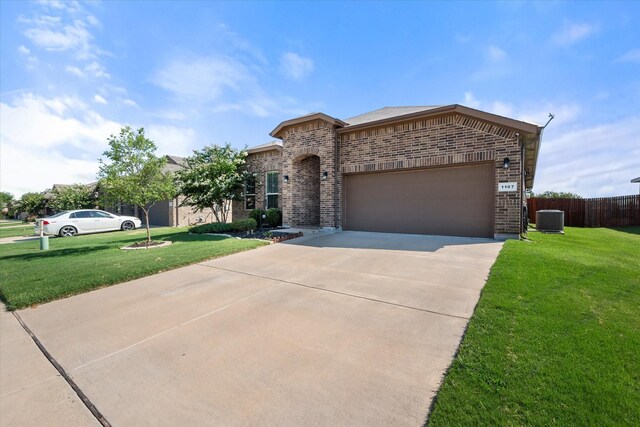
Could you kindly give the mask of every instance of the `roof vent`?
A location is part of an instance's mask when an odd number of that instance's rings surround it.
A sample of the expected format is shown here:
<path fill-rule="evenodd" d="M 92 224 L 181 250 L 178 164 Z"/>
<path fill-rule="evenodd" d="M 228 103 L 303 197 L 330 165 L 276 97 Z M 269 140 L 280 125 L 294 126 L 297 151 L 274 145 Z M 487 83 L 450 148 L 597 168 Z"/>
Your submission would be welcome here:
<path fill-rule="evenodd" d="M 560 210 L 540 210 L 536 212 L 536 229 L 542 232 L 555 233 L 564 233 L 564 212 Z"/>

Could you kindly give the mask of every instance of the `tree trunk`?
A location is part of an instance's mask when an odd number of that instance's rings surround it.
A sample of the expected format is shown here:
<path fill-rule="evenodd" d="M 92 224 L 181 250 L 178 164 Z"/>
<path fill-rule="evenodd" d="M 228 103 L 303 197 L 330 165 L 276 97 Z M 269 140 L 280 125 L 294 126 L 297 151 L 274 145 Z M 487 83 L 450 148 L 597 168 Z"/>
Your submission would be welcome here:
<path fill-rule="evenodd" d="M 150 230 L 149 219 L 149 215 L 148 217 L 149 210 L 144 208 L 142 208 L 145 215 L 146 232 L 147 238 L 147 247 L 151 242 Z"/>
<path fill-rule="evenodd" d="M 220 218 L 219 217 L 218 212 L 215 205 L 214 204 L 211 208 L 213 213 L 215 217 L 217 222 L 220 222 Z"/>
<path fill-rule="evenodd" d="M 226 223 L 227 221 L 228 215 L 227 205 L 226 207 L 226 202 L 223 202 L 222 206 L 221 204 L 221 212 L 222 222 Z"/>

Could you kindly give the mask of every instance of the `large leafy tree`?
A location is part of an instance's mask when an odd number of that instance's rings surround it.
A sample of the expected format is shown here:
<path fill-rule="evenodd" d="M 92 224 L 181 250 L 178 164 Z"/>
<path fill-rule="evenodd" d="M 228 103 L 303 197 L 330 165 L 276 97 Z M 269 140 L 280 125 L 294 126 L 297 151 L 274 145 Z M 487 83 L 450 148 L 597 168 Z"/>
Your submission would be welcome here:
<path fill-rule="evenodd" d="M 149 223 L 149 211 L 153 205 L 159 201 L 175 197 L 176 189 L 172 176 L 163 170 L 166 163 L 166 158 L 156 156 L 155 152 L 157 148 L 153 141 L 145 137 L 143 128 L 134 131 L 127 126 L 122 128 L 118 136 L 111 135 L 108 139 L 110 149 L 104 152 L 100 162 L 99 176 L 101 188 L 108 198 L 137 206 L 144 212 L 147 235 L 147 244 L 151 242 Z"/>
<path fill-rule="evenodd" d="M 73 185 L 62 187 L 56 187 L 52 192 L 52 198 L 49 202 L 50 207 L 57 211 L 62 211 L 76 209 L 86 209 L 95 207 L 96 203 L 96 197 L 93 188 L 86 185 L 78 184 L 73 184 Z"/>
<path fill-rule="evenodd" d="M 34 192 L 30 192 L 22 195 L 17 203 L 16 210 L 18 212 L 25 212 L 29 218 L 37 217 L 44 214 L 45 204 L 45 198 L 43 194 Z"/>
<path fill-rule="evenodd" d="M 11 209 L 14 203 L 14 197 L 12 193 L 6 192 L 2 191 L 4 192 L 0 192 L 0 209 L 2 213 L 3 216 L 6 216 Z"/>
<path fill-rule="evenodd" d="M 204 147 L 201 151 L 196 150 L 186 160 L 184 169 L 177 172 L 177 180 L 179 191 L 185 198 L 182 203 L 193 207 L 197 210 L 211 209 L 218 222 L 226 222 L 231 208 L 232 201 L 242 201 L 242 189 L 248 174 L 244 169 L 247 151 L 234 149 L 228 143 L 222 147 L 214 145 Z"/>

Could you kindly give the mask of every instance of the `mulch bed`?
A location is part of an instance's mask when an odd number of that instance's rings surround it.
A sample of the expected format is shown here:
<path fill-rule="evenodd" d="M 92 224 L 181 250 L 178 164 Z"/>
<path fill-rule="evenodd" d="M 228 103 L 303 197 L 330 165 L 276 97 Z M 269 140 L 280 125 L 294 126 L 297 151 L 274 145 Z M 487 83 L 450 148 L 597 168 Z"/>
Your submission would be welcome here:
<path fill-rule="evenodd" d="M 147 249 L 151 249 L 158 248 L 170 245 L 173 242 L 169 241 L 154 241 L 148 242 L 145 241 L 141 242 L 137 242 L 133 244 L 120 248 L 124 250 Z"/>

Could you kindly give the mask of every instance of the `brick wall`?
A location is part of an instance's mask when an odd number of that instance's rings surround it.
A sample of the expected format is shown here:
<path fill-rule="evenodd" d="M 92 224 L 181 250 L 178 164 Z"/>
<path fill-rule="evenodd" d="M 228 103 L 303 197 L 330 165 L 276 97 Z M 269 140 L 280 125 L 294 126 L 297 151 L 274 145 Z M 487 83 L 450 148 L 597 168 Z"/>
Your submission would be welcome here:
<path fill-rule="evenodd" d="M 320 174 L 320 158 L 314 155 L 299 160 L 294 174 L 294 178 L 291 178 L 289 185 L 293 187 L 293 193 L 295 196 L 292 201 L 292 217 L 295 218 L 296 225 L 313 226 L 318 227 L 320 223 L 320 187 L 321 183 Z"/>
<path fill-rule="evenodd" d="M 282 193 L 283 183 L 282 162 L 282 152 L 275 148 L 272 150 L 253 154 L 249 154 L 246 160 L 246 166 L 247 170 L 256 174 L 256 200 L 255 207 L 258 209 L 265 209 L 266 204 L 265 195 L 265 188 L 266 172 L 271 171 L 279 171 L 280 207 L 282 210 Z M 247 218 L 252 209 L 245 209 L 245 201 L 240 202 L 233 202 L 232 207 L 233 219 L 240 219 Z"/>
<path fill-rule="evenodd" d="M 284 131 L 283 140 L 283 175 L 288 175 L 290 180 L 282 188 L 283 224 L 294 226 L 309 225 L 304 222 L 308 220 L 299 209 L 294 210 L 294 201 L 299 196 L 295 191 L 301 187 L 296 184 L 304 174 L 304 165 L 302 161 L 311 156 L 319 156 L 319 166 L 320 174 L 327 170 L 328 175 L 326 180 L 320 180 L 319 187 L 319 196 L 320 204 L 319 223 L 320 227 L 338 227 L 336 214 L 339 210 L 339 204 L 336 199 L 339 174 L 336 167 L 336 145 L 337 135 L 333 125 L 322 120 L 315 120 L 300 125 L 292 126 Z M 307 196 L 315 194 L 314 192 L 306 194 Z"/>
<path fill-rule="evenodd" d="M 340 133 L 338 147 L 340 159 L 339 169 L 341 173 L 370 172 L 487 162 L 492 162 L 496 165 L 495 206 L 495 234 L 519 234 L 522 204 L 520 198 L 520 188 L 515 193 L 497 193 L 497 182 L 522 182 L 521 150 L 514 131 L 472 118 L 456 114 L 395 125 L 350 132 L 346 129 Z M 342 176 L 338 177 L 337 183 L 338 199 L 342 199 Z M 505 157 L 510 158 L 510 166 L 507 170 L 501 167 Z M 337 223 L 341 223 L 340 203 L 338 204 Z"/>
<path fill-rule="evenodd" d="M 176 199 L 174 199 L 170 210 L 171 222 L 173 226 L 188 226 L 203 223 L 215 222 L 216 220 L 210 208 L 199 212 L 189 206 L 180 206 L 184 199 L 184 196 L 180 196 Z"/>

